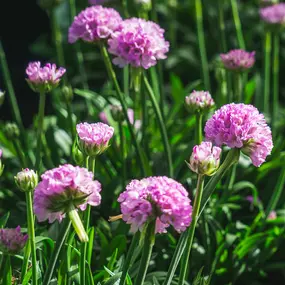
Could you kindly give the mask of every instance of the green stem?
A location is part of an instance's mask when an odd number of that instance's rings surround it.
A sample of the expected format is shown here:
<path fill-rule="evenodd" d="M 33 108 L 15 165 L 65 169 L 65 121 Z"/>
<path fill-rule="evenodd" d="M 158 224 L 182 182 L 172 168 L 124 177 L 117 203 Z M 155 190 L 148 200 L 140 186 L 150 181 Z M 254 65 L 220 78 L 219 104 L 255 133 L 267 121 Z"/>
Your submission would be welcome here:
<path fill-rule="evenodd" d="M 236 0 L 231 0 L 231 4 L 233 16 L 235 28 L 236 30 L 238 42 L 240 48 L 245 50 L 245 43 L 242 30 L 241 23 L 239 15 L 238 7 L 237 2 Z"/>
<path fill-rule="evenodd" d="M 210 197 L 214 191 L 217 185 L 227 171 L 231 166 L 233 164 L 237 162 L 239 157 L 240 152 L 239 149 L 231 149 L 227 155 L 223 163 L 220 167 L 216 173 L 209 181 L 206 185 L 204 189 L 204 195 L 202 196 L 202 200 L 200 206 L 199 217 L 204 209 Z M 163 285 L 171 285 L 176 269 L 183 254 L 188 240 L 188 231 L 185 231 L 181 236 L 177 245 L 168 270 L 166 278 Z"/>
<path fill-rule="evenodd" d="M 201 202 L 203 192 L 204 180 L 204 176 L 202 175 L 198 175 L 197 187 L 197 191 L 195 195 L 195 197 L 192 215 L 192 221 L 190 226 L 188 230 L 187 229 L 188 235 L 188 239 L 183 256 L 182 257 L 181 266 L 178 285 L 182 285 L 184 284 L 188 266 L 188 262 L 190 257 L 191 250 L 195 232 L 196 227 L 199 216 L 199 213 Z"/>
<path fill-rule="evenodd" d="M 70 220 L 67 218 L 65 218 L 62 223 L 60 232 L 56 242 L 54 250 L 53 250 L 51 258 L 49 262 L 48 267 L 45 274 L 43 282 L 43 285 L 49 285 L 52 278 L 55 267 L 57 261 L 61 250 L 65 240 L 68 234 L 71 224 Z"/>
<path fill-rule="evenodd" d="M 43 130 L 44 115 L 45 109 L 45 103 L 46 97 L 45 93 L 40 93 L 39 95 L 40 99 L 39 104 L 38 118 L 37 127 L 37 142 L 36 157 L 35 170 L 38 171 L 39 171 L 41 160 L 41 156 L 42 140 L 41 138 Z"/>
<path fill-rule="evenodd" d="M 167 158 L 169 172 L 169 176 L 173 178 L 173 172 L 172 157 L 171 150 L 167 133 L 166 127 L 158 104 L 156 100 L 156 98 L 150 85 L 145 75 L 144 74 L 144 78 L 143 78 L 145 86 L 150 98 L 153 107 L 155 112 L 159 127 L 165 151 L 165 154 Z"/>
<path fill-rule="evenodd" d="M 27 216 L 28 232 L 31 249 L 32 265 L 32 275 L 33 285 L 35 285 L 39 282 L 36 281 L 38 280 L 37 275 L 37 261 L 36 252 L 35 235 L 35 231 L 34 220 L 33 209 L 32 192 L 28 191 L 30 192 L 26 192 L 27 213 Z"/>
<path fill-rule="evenodd" d="M 144 160 L 142 149 L 140 147 L 138 143 L 137 138 L 132 125 L 128 117 L 127 108 L 127 106 L 124 100 L 120 87 L 118 83 L 117 78 L 115 73 L 111 62 L 106 48 L 104 44 L 101 44 L 100 47 L 103 59 L 109 76 L 113 83 L 119 100 L 121 104 L 125 119 L 127 123 L 132 139 L 137 155 L 139 161 L 138 163 L 141 169 L 141 171 L 144 176 L 147 175 L 148 170 L 147 172 L 146 164 Z"/>
<path fill-rule="evenodd" d="M 242 74 L 238 72 L 234 72 L 234 102 L 240 103 L 242 100 Z"/>
<path fill-rule="evenodd" d="M 126 168 L 125 151 L 125 140 L 123 132 L 122 122 L 119 122 L 118 124 L 119 128 L 120 142 L 120 149 L 122 160 L 122 191 L 124 190 L 126 181 Z"/>
<path fill-rule="evenodd" d="M 139 241 L 140 233 L 138 230 L 134 236 L 133 236 L 131 244 L 127 254 L 126 259 L 123 266 L 122 273 L 120 280 L 120 281 L 119 285 L 124 285 L 132 259 L 132 258 L 137 247 Z"/>
<path fill-rule="evenodd" d="M 0 42 L 0 62 L 4 80 L 6 85 L 8 97 L 12 108 L 12 111 L 14 119 L 20 129 L 22 136 L 24 133 L 24 128 L 19 108 L 17 101 L 12 83 L 10 74 L 4 50 L 2 44 L 1 39 Z"/>
<path fill-rule="evenodd" d="M 152 4 L 151 15 L 151 20 L 155 22 L 158 22 L 157 11 L 157 7 L 156 0 L 151 0 Z"/>
<path fill-rule="evenodd" d="M 155 241 L 155 231 L 156 221 L 154 218 L 154 220 L 150 222 L 147 226 L 147 227 L 144 240 L 144 244 L 138 272 L 134 285 L 142 285 L 144 282 L 148 267 L 151 257 L 152 251 Z"/>
<path fill-rule="evenodd" d="M 19 140 L 20 139 L 15 139 L 14 141 L 13 139 L 13 144 L 16 151 L 16 152 L 21 164 L 22 169 L 23 168 L 27 167 L 27 163 L 26 158 L 23 152 L 21 144 Z"/>
<path fill-rule="evenodd" d="M 196 135 L 195 140 L 197 145 L 200 145 L 203 140 L 203 136 L 202 132 L 203 128 L 203 116 L 199 111 L 196 115 L 196 132 L 195 137 Z"/>
<path fill-rule="evenodd" d="M 205 38 L 203 24 L 203 22 L 202 1 L 200 0 L 195 0 L 196 14 L 197 26 L 197 30 L 199 46 L 201 61 L 202 64 L 203 78 L 204 85 L 206 90 L 210 91 L 210 83 L 209 70 L 207 57 L 205 43 Z"/>
<path fill-rule="evenodd" d="M 273 54 L 273 111 L 272 120 L 273 134 L 275 137 L 276 133 L 276 127 L 278 111 L 279 101 L 279 62 L 280 42 L 280 38 L 278 33 L 276 32 L 273 37 L 273 49 L 274 47 Z"/>
<path fill-rule="evenodd" d="M 225 24 L 224 13 L 224 0 L 218 0 L 218 4 L 219 22 L 220 32 L 221 38 L 221 42 L 222 50 L 225 54 L 228 50 L 227 51 L 226 34 Z"/>
<path fill-rule="evenodd" d="M 129 67 L 127 64 L 123 69 L 123 88 L 125 96 L 127 96 L 128 98 L 129 94 Z"/>
<path fill-rule="evenodd" d="M 7 257 L 8 256 L 3 253 L 0 261 L 0 284 L 2 284 L 1 281 L 4 275 L 4 273 L 5 265 L 7 261 L 6 262 Z"/>
<path fill-rule="evenodd" d="M 128 7 L 128 5 L 127 0 L 122 0 L 122 3 L 124 15 L 126 18 L 129 18 Z"/>
<path fill-rule="evenodd" d="M 233 188 L 236 177 L 237 165 L 238 164 L 234 164 L 232 167 L 232 171 L 231 171 L 229 183 L 228 187 L 228 191 L 231 191 Z M 226 190 L 225 192 L 227 192 Z M 228 192 L 227 194 L 229 194 Z"/>
<path fill-rule="evenodd" d="M 265 45 L 264 49 L 265 55 L 264 76 L 264 100 L 263 104 L 264 112 L 268 114 L 270 109 L 270 80 L 271 60 L 271 40 L 272 36 L 270 31 L 266 31 L 265 38 Z"/>
<path fill-rule="evenodd" d="M 27 272 L 28 267 L 29 263 L 29 259 L 31 251 L 31 247 L 30 240 L 28 239 L 26 244 L 24 253 L 24 257 L 21 269 L 21 281 L 22 283 L 24 279 Z"/>
<path fill-rule="evenodd" d="M 68 120 L 70 131 L 72 137 L 72 141 L 74 141 L 76 136 L 73 120 L 72 115 L 73 114 L 72 110 L 72 106 L 70 102 L 66 101 L 66 105 L 68 114 Z"/>

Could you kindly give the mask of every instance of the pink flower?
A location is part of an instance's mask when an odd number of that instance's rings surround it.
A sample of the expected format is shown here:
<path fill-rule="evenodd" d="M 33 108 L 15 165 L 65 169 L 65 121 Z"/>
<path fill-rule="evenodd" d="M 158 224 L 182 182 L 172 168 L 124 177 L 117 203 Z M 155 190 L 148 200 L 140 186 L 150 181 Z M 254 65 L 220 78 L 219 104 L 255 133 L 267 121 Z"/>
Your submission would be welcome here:
<path fill-rule="evenodd" d="M 271 211 L 268 216 L 267 219 L 268 220 L 275 220 L 277 218 L 277 214 L 276 211 Z"/>
<path fill-rule="evenodd" d="M 194 146 L 192 154 L 190 158 L 190 164 L 188 164 L 191 170 L 197 174 L 210 176 L 214 175 L 219 167 L 220 163 L 220 155 L 222 150 L 218 147 L 213 147 L 211 142 L 203 142 L 199 145 Z"/>
<path fill-rule="evenodd" d="M 79 142 L 79 147 L 83 153 L 84 152 L 87 155 L 92 156 L 100 154 L 104 151 L 109 147 L 109 142 L 112 137 L 114 133 L 114 128 L 100 122 L 91 124 L 84 122 L 86 123 L 81 123 L 76 125 L 77 132 L 79 139 L 78 144 Z"/>
<path fill-rule="evenodd" d="M 281 24 L 281 25 L 285 23 L 285 3 L 281 3 L 274 5 L 263 8 L 260 9 L 260 13 L 261 19 L 265 22 L 269 24 Z"/>
<path fill-rule="evenodd" d="M 54 64 L 48 63 L 43 67 L 41 67 L 41 63 L 39 62 L 31 62 L 26 69 L 26 73 L 28 77 L 27 81 L 32 89 L 36 92 L 40 92 L 41 91 L 45 92 L 49 92 L 59 84 L 61 78 L 67 70 L 61 67 L 57 69 L 56 65 Z"/>
<path fill-rule="evenodd" d="M 124 221 L 131 225 L 131 231 L 135 232 L 138 230 L 142 230 L 145 223 L 151 219 L 156 219 L 156 232 L 161 233 L 166 232 L 166 228 L 171 225 L 179 232 L 184 232 L 191 222 L 192 214 L 191 200 L 188 197 L 188 193 L 182 185 L 174 180 L 166 177 L 149 177 L 141 180 L 132 180 L 127 186 L 125 191 L 121 193 L 118 199 L 123 217 Z"/>
<path fill-rule="evenodd" d="M 220 56 L 225 68 L 230 70 L 239 71 L 244 71 L 249 69 L 254 65 L 255 61 L 255 52 L 248 52 L 244 50 L 240 49 L 235 49 L 237 50 L 232 50 L 225 54 L 220 54 Z"/>
<path fill-rule="evenodd" d="M 215 112 L 213 116 L 206 122 L 205 131 L 206 139 L 218 146 L 226 145 L 231 148 L 239 148 L 251 158 L 253 164 L 258 167 L 265 161 L 266 157 L 270 154 L 273 147 L 272 136 L 271 131 L 265 120 L 264 116 L 252 105 L 240 104 L 230 103 L 232 104 L 225 105 Z"/>
<path fill-rule="evenodd" d="M 109 52 L 115 56 L 113 63 L 118 66 L 123 67 L 128 64 L 134 67 L 143 67 L 145 70 L 157 64 L 157 60 L 166 59 L 166 54 L 169 50 L 169 42 L 166 41 L 164 37 L 164 30 L 159 27 L 156 23 L 137 18 L 131 18 L 122 22 L 119 30 L 113 34 L 111 38 L 108 40 L 109 48 Z"/>
<path fill-rule="evenodd" d="M 108 38 L 118 29 L 122 19 L 118 12 L 111 8 L 105 8 L 101 6 L 91 6 L 80 12 L 79 15 L 75 17 L 73 22 L 69 30 L 68 39 L 69 43 L 73 43 L 80 39 L 87 42 L 95 42 L 99 40 Z"/>
<path fill-rule="evenodd" d="M 185 97 L 185 101 L 186 105 L 191 112 L 201 112 L 206 111 L 212 108 L 215 104 L 214 99 L 213 101 L 212 97 L 208 91 L 196 91 L 194 90 L 190 95 Z"/>
<path fill-rule="evenodd" d="M 21 233 L 21 229 L 19 225 L 18 227 L 11 229 L 0 229 L 0 251 L 1 251 L 6 254 L 18 254 L 24 247 L 27 241 L 29 235 L 25 235 Z"/>
<path fill-rule="evenodd" d="M 3 152 L 1 148 L 0 150 L 0 160 L 2 157 Z"/>
<path fill-rule="evenodd" d="M 66 164 L 47 171 L 41 176 L 42 180 L 37 186 L 34 193 L 34 212 L 39 222 L 47 220 L 51 223 L 56 220 L 60 221 L 65 217 L 65 213 L 69 212 L 71 206 L 75 208 L 78 208 L 83 211 L 86 209 L 87 204 L 94 206 L 98 206 L 101 201 L 100 190 L 101 192 L 101 184 L 97 181 L 93 181 L 93 173 L 88 171 L 87 169 L 76 166 L 76 167 L 69 164 Z"/>

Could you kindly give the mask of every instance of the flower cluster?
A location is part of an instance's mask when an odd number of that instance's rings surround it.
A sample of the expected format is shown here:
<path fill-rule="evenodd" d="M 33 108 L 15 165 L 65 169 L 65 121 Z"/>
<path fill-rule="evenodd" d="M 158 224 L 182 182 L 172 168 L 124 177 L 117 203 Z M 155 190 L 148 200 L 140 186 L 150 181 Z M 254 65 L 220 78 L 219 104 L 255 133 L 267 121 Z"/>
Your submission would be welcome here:
<path fill-rule="evenodd" d="M 223 64 L 226 69 L 234 71 L 239 71 L 239 72 L 248 70 L 249 69 L 254 65 L 255 61 L 255 52 L 248 52 L 244 50 L 240 49 L 234 49 L 236 50 L 232 50 L 225 54 L 221 54 L 220 56 Z"/>
<path fill-rule="evenodd" d="M 34 190 L 38 183 L 38 176 L 34 171 L 27 168 L 25 169 L 24 169 L 15 176 L 15 182 L 19 189 L 25 192 L 31 191 Z"/>
<path fill-rule="evenodd" d="M 87 8 L 81 12 L 74 19 L 73 23 L 69 29 L 68 38 L 69 43 L 73 43 L 80 39 L 87 42 L 95 42 L 101 39 L 106 39 L 110 37 L 115 31 L 117 31 L 122 21 L 121 17 L 117 11 L 111 8 L 105 8 L 99 5 L 97 6 L 92 6 Z"/>
<path fill-rule="evenodd" d="M 214 99 L 213 101 L 212 97 L 208 91 L 194 91 L 188 96 L 186 96 L 185 101 L 187 108 L 192 112 L 202 112 L 210 110 L 215 104 Z"/>
<path fill-rule="evenodd" d="M 190 158 L 190 162 L 188 165 L 193 172 L 197 173 L 197 174 L 210 176 L 214 175 L 219 167 L 220 161 L 221 148 L 217 147 L 213 147 L 211 142 L 203 142 L 199 145 L 194 146 L 192 154 Z"/>
<path fill-rule="evenodd" d="M 145 223 L 146 223 L 151 219 L 156 219 L 156 232 L 161 233 L 166 232 L 166 228 L 171 224 L 177 232 L 185 231 L 191 222 L 192 212 L 191 202 L 188 197 L 188 193 L 182 185 L 174 180 L 167 177 L 149 177 L 141 180 L 132 180 L 127 186 L 125 191 L 121 193 L 118 199 L 120 203 L 121 210 L 124 221 L 131 225 L 131 231 L 135 233 L 138 229 L 142 230 Z"/>
<path fill-rule="evenodd" d="M 30 87 L 36 92 L 50 92 L 53 88 L 57 87 L 59 83 L 62 76 L 63 76 L 66 71 L 65 69 L 61 67 L 57 69 L 56 65 L 54 64 L 48 63 L 43 67 L 41 67 L 41 63 L 39 62 L 31 62 L 26 69 L 26 73 L 28 77 L 27 82 L 28 82 Z"/>
<path fill-rule="evenodd" d="M 166 41 L 164 37 L 164 30 L 157 25 L 156 23 L 137 18 L 131 18 L 122 22 L 120 28 L 117 32 L 113 33 L 112 37 L 108 40 L 109 48 L 109 52 L 115 56 L 113 63 L 121 67 L 129 64 L 134 67 L 143 67 L 145 70 L 157 64 L 157 60 L 166 59 L 166 54 L 169 50 L 169 42 Z"/>
<path fill-rule="evenodd" d="M 268 24 L 273 25 L 281 25 L 285 24 L 285 3 L 278 3 L 280 4 L 273 5 L 263 8 L 260 9 L 260 16 L 262 20 Z"/>
<path fill-rule="evenodd" d="M 102 153 L 109 147 L 109 142 L 112 137 L 114 133 L 114 128 L 100 122 L 92 124 L 84 123 L 77 124 L 76 128 L 79 139 L 78 142 L 79 147 L 82 152 L 89 156 L 95 156 Z"/>
<path fill-rule="evenodd" d="M 101 184 L 97 181 L 93 181 L 93 173 L 84 168 L 77 167 L 67 164 L 66 164 L 45 172 L 41 177 L 42 181 L 37 186 L 34 193 L 34 211 L 39 222 L 47 220 L 51 223 L 56 220 L 60 221 L 64 218 L 65 213 L 69 212 L 70 207 L 75 208 L 79 208 L 85 211 L 87 204 L 92 206 L 98 206 L 101 201 L 100 190 L 101 192 Z"/>
<path fill-rule="evenodd" d="M 225 105 L 215 112 L 215 114 L 206 122 L 205 131 L 206 139 L 218 146 L 226 145 L 231 148 L 239 148 L 251 158 L 253 164 L 258 167 L 265 161 L 266 157 L 270 154 L 273 147 L 272 136 L 271 131 L 265 120 L 264 115 L 259 113 L 259 111 L 253 105 L 237 104 L 232 103 L 232 104 Z"/>
<path fill-rule="evenodd" d="M 21 229 L 19 225 L 18 227 L 17 227 L 13 229 L 0 229 L 0 251 L 1 251 L 6 254 L 18 254 L 24 247 L 27 241 L 29 235 L 25 235 L 21 233 Z"/>

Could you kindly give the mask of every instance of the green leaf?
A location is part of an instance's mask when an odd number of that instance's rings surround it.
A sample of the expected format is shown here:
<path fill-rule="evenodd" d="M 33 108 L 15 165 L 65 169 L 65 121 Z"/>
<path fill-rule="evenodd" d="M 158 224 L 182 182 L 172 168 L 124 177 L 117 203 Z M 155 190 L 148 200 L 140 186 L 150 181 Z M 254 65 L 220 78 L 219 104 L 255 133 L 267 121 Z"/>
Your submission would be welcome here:
<path fill-rule="evenodd" d="M 3 215 L 4 216 L 0 218 L 0 228 L 4 228 L 5 227 L 10 216 L 10 212 L 7 212 L 7 213 Z"/>

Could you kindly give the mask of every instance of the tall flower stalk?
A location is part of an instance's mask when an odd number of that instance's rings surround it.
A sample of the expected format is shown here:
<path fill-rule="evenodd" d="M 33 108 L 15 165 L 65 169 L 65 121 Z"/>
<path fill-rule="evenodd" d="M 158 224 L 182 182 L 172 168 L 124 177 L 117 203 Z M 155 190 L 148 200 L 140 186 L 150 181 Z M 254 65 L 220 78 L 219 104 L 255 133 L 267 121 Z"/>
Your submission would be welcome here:
<path fill-rule="evenodd" d="M 272 118 L 273 136 L 277 135 L 276 134 L 276 128 L 279 102 L 279 62 L 280 42 L 280 37 L 278 32 L 275 32 L 273 36 L 273 111 Z"/>
<path fill-rule="evenodd" d="M 264 44 L 264 85 L 263 108 L 264 112 L 268 114 L 270 109 L 270 88 L 271 60 L 271 52 L 272 46 L 271 48 L 272 42 L 272 35 L 271 31 L 267 30 L 265 33 Z"/>

